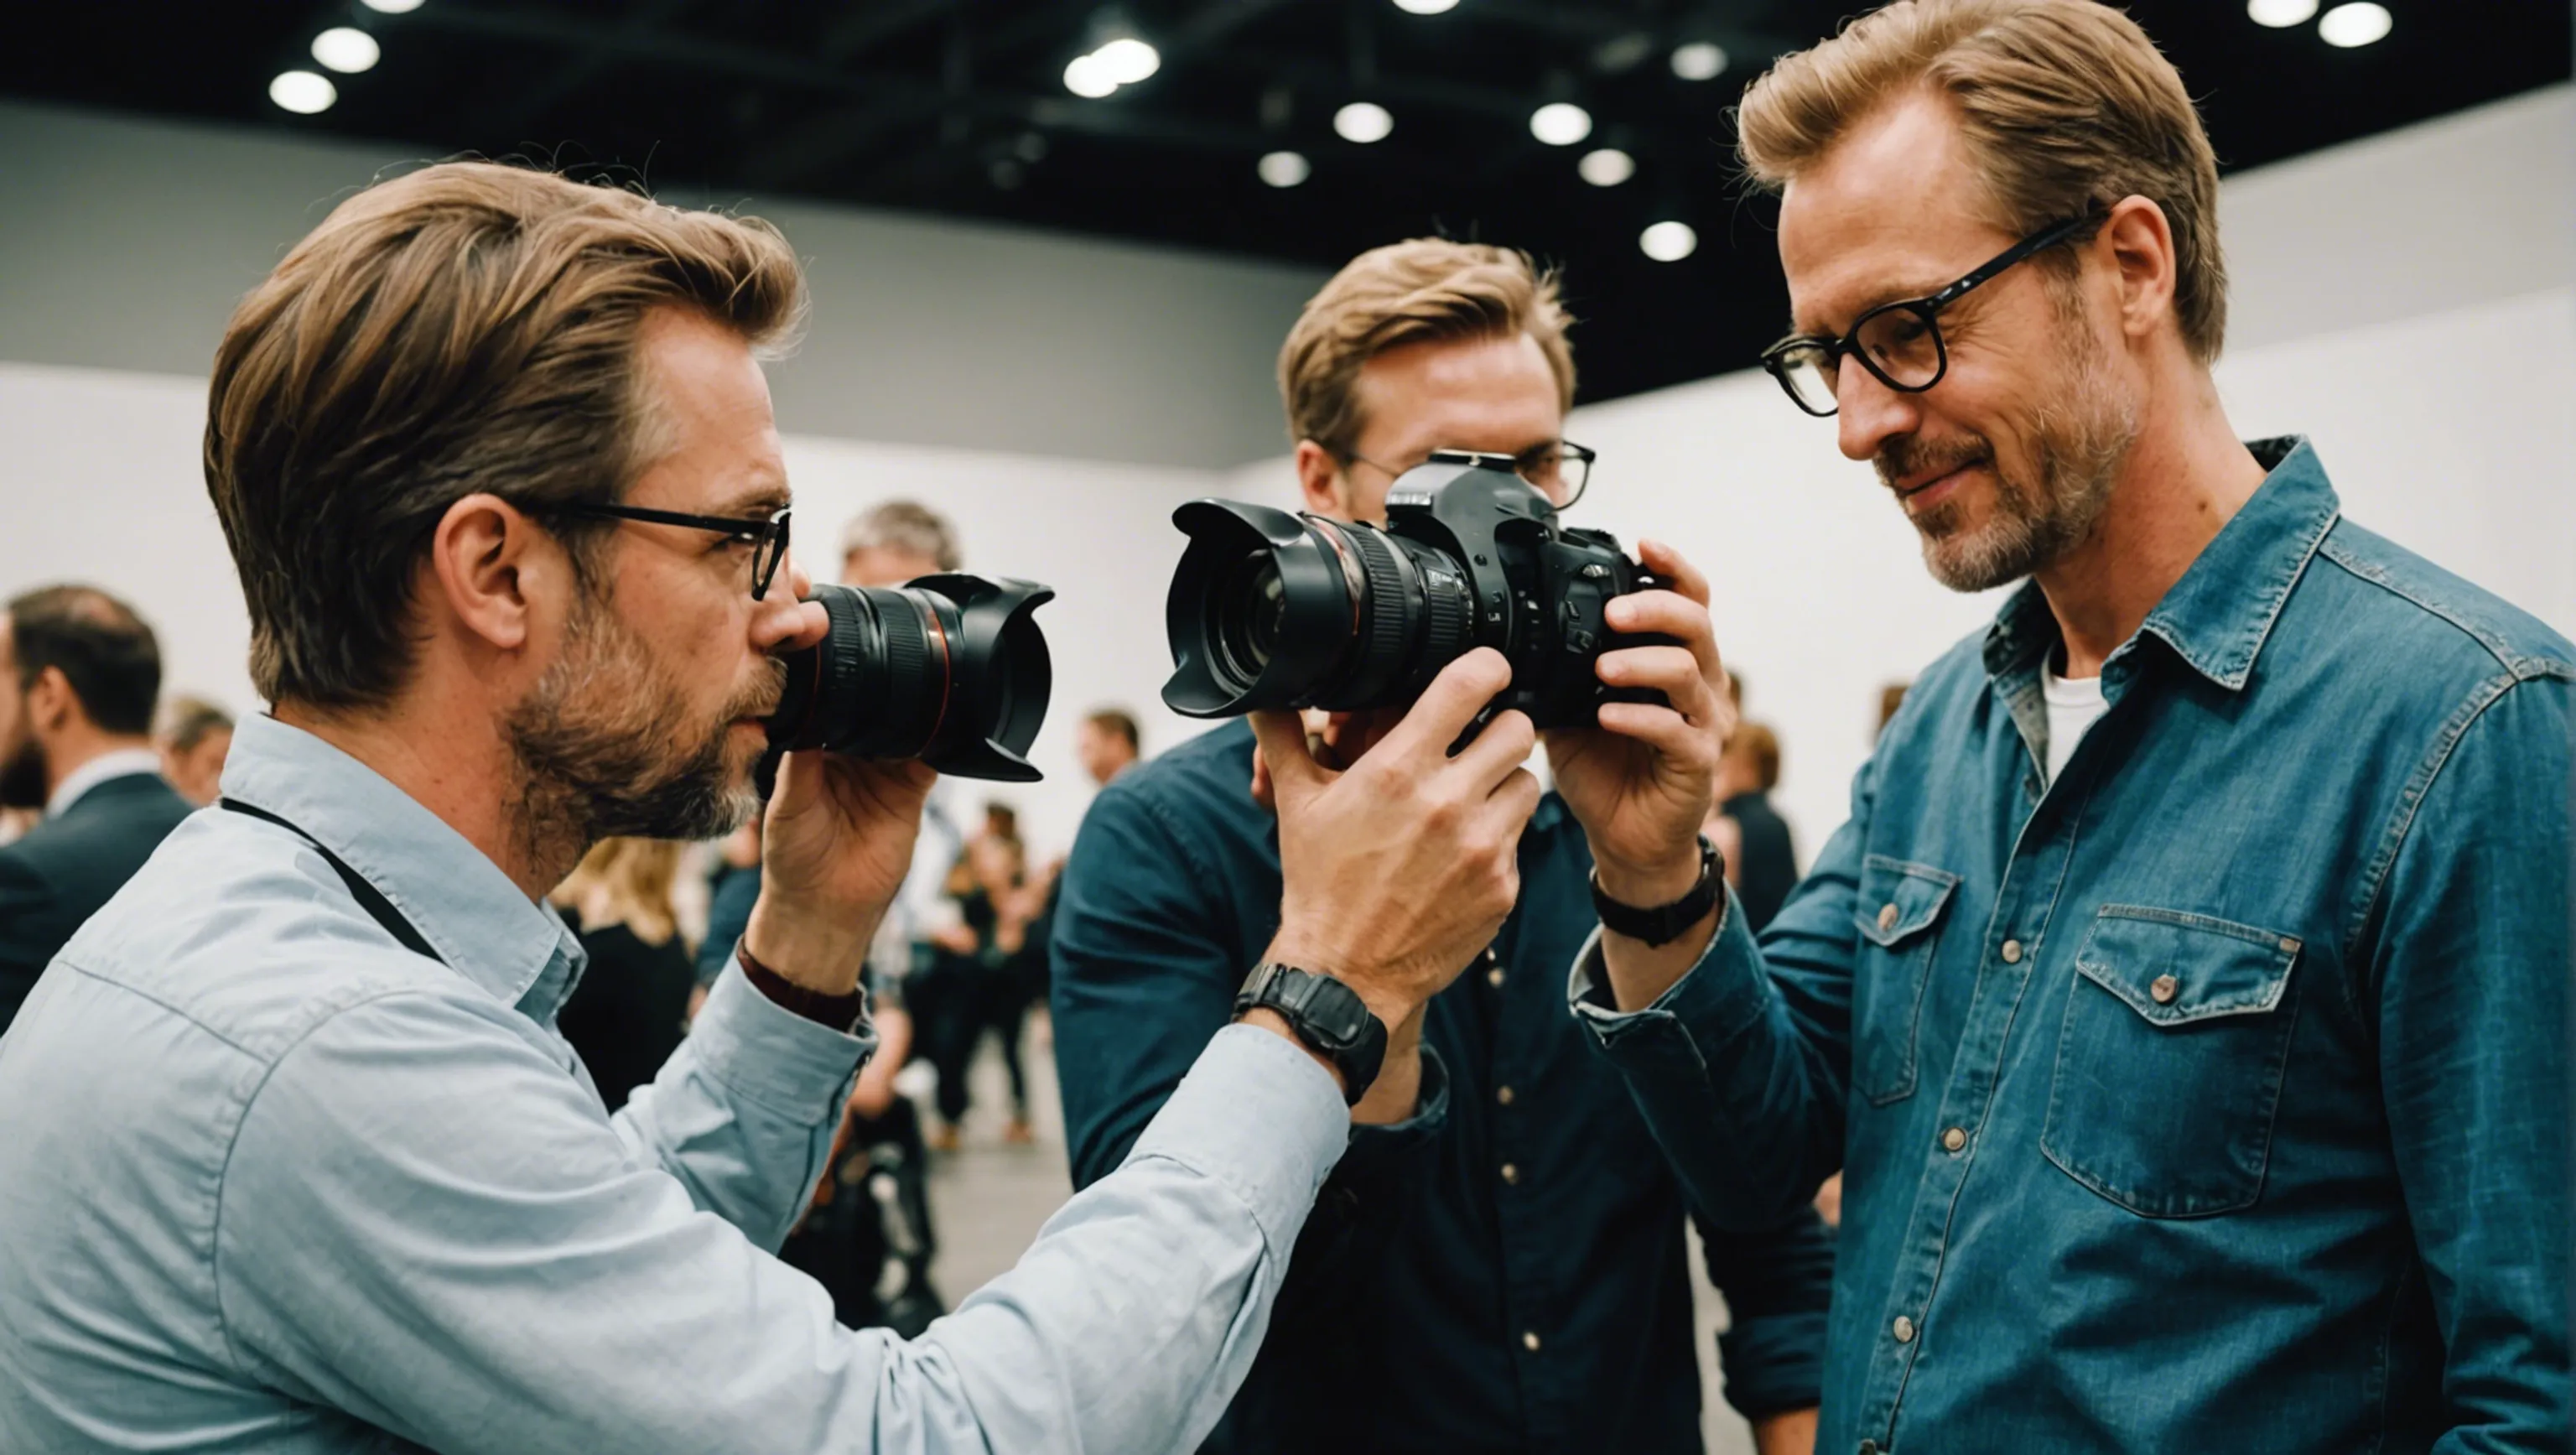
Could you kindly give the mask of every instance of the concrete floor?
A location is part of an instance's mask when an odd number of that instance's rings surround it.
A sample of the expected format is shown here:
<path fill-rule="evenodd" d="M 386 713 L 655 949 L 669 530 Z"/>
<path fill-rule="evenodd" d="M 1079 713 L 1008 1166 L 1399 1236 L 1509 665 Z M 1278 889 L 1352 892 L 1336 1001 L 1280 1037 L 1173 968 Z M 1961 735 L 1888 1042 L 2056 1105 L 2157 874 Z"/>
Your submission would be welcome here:
<path fill-rule="evenodd" d="M 932 1218 L 941 1242 L 932 1277 L 950 1304 L 1011 1266 L 1070 1190 L 1059 1098 L 1043 1020 L 1034 1023 L 1024 1045 L 1037 1138 L 1035 1145 L 1011 1145 L 1001 1140 L 1008 1108 L 1007 1085 L 998 1051 L 988 1044 L 973 1068 L 974 1101 L 963 1130 L 963 1148 L 954 1154 L 934 1154 L 931 1175 Z M 1706 1455 L 1754 1455 L 1746 1423 L 1719 1397 L 1714 1334 L 1724 1318 L 1722 1302 L 1705 1281 L 1694 1235 L 1692 1257 L 1698 1314 Z"/>

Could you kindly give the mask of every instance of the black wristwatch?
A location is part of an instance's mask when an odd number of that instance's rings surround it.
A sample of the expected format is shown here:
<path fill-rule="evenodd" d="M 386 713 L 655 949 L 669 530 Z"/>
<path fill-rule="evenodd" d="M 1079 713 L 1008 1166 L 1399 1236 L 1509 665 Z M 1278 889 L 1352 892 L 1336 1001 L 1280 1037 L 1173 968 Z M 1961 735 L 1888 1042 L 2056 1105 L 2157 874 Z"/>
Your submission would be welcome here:
<path fill-rule="evenodd" d="M 1651 946 L 1660 946 L 1676 940 L 1710 913 L 1723 895 L 1724 879 L 1722 859 L 1712 841 L 1703 834 L 1699 840 L 1701 851 L 1701 873 L 1696 885 L 1681 898 L 1658 908 L 1644 909 L 1624 904 L 1603 892 L 1596 869 L 1591 878 L 1591 893 L 1598 918 L 1606 929 Z"/>
<path fill-rule="evenodd" d="M 1267 1008 L 1280 1015 L 1303 1044 L 1332 1062 L 1344 1079 L 1347 1104 L 1356 1105 L 1379 1074 L 1385 1054 L 1388 1031 L 1354 991 L 1333 977 L 1268 961 L 1256 967 L 1238 991 L 1232 1008 L 1237 1019 L 1254 1008 Z"/>

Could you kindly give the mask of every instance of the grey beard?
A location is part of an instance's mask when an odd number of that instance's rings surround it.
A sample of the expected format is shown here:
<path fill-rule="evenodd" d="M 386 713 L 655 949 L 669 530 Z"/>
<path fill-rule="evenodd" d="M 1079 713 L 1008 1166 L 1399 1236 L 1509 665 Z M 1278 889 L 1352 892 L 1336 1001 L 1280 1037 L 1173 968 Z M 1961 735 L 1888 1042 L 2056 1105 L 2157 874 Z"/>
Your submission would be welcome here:
<path fill-rule="evenodd" d="M 759 805 L 749 785 L 734 785 L 725 754 L 730 724 L 747 706 L 736 702 L 683 752 L 674 748 L 692 741 L 681 720 L 678 693 L 659 680 L 642 653 L 606 611 L 586 608 L 564 656 L 548 669 L 529 698 L 511 712 L 506 727 L 518 766 L 522 839 L 533 864 L 562 860 L 567 871 L 594 842 L 614 836 L 691 840 L 722 837 L 740 826 Z"/>
<path fill-rule="evenodd" d="M 1916 520 L 1927 570 L 1943 586 L 1962 593 L 1981 592 L 2031 575 L 2072 551 L 2092 535 L 2109 503 L 2121 468 L 2140 431 L 2135 402 L 2117 391 L 2094 348 L 2082 347 L 2072 363 L 2070 386 L 2059 403 L 2041 409 L 2033 419 L 2036 485 L 2008 478 L 1997 465 L 1996 518 L 1980 533 L 1961 531 L 1954 506 L 1943 506 Z"/>

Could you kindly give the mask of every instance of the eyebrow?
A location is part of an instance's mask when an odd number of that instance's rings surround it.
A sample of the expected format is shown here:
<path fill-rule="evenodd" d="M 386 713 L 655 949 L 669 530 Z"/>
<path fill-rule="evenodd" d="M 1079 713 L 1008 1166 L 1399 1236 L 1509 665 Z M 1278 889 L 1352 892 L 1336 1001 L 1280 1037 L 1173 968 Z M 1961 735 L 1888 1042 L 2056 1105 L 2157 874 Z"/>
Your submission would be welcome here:
<path fill-rule="evenodd" d="M 765 516 L 792 505 L 792 491 L 783 480 L 768 480 L 746 489 L 709 513 L 713 515 L 739 517 Z"/>

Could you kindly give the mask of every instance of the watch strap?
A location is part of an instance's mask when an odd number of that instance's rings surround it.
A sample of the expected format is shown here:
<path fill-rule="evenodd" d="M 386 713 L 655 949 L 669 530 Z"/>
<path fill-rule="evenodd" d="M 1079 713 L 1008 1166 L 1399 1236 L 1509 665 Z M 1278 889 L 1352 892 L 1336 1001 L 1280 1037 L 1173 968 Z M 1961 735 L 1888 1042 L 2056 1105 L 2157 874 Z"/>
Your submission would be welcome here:
<path fill-rule="evenodd" d="M 1356 1105 L 1374 1082 L 1383 1064 L 1387 1040 L 1386 1028 L 1352 989 L 1333 977 L 1276 962 L 1266 962 L 1256 967 L 1239 989 L 1232 1008 L 1237 1019 L 1254 1009 L 1269 1009 L 1281 1017 L 1303 1045 L 1332 1062 L 1342 1076 L 1347 1104 Z"/>
<path fill-rule="evenodd" d="M 1724 892 L 1723 861 L 1713 842 L 1704 835 L 1700 836 L 1701 875 L 1690 891 L 1679 899 L 1657 908 L 1638 908 L 1612 898 L 1602 889 L 1596 868 L 1590 880 L 1593 903 L 1600 922 L 1608 930 L 1651 946 L 1662 946 L 1680 938 L 1716 907 Z"/>

